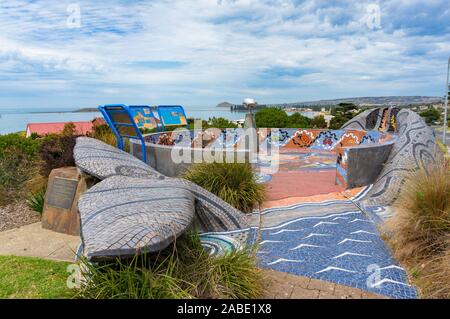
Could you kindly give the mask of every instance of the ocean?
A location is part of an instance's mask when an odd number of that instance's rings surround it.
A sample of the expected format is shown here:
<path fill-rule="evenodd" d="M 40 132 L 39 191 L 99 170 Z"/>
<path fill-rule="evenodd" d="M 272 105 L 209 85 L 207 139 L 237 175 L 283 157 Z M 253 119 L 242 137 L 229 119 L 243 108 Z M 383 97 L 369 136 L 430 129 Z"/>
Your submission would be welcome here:
<path fill-rule="evenodd" d="M 86 121 L 94 119 L 96 117 L 102 117 L 101 113 L 97 112 L 71 112 L 72 110 L 65 109 L 45 108 L 21 108 L 17 109 L 9 108 L 0 108 L 0 134 L 5 134 L 22 131 L 25 131 L 28 123 L 58 122 L 79 121 Z M 208 119 L 214 117 L 222 117 L 231 120 L 240 120 L 245 118 L 245 112 L 232 112 L 229 108 L 197 106 L 184 106 L 187 117 L 192 118 Z M 315 116 L 317 112 L 302 112 L 303 115 L 311 118 Z"/>
<path fill-rule="evenodd" d="M 81 121 L 86 121 L 103 116 L 98 112 L 89 112 L 85 113 L 79 112 L 69 112 L 72 110 L 49 108 L 23 108 L 19 109 L 7 108 L 0 108 L 0 134 L 6 134 L 21 131 L 25 131 L 28 123 L 56 122 Z M 199 118 L 207 120 L 211 117 L 223 117 L 232 120 L 245 119 L 245 112 L 232 112 L 227 108 L 212 107 L 184 106 L 187 117 Z"/>

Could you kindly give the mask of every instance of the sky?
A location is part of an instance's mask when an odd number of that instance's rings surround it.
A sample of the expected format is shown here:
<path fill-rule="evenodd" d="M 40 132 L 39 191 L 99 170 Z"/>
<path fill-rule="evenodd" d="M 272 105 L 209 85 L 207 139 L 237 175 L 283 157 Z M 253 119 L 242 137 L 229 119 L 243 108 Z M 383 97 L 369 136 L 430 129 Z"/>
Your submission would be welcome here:
<path fill-rule="evenodd" d="M 61 107 L 91 107 L 111 103 L 136 104 L 172 104 L 212 106 L 224 101 L 239 103 L 246 97 L 253 97 L 260 103 L 281 103 L 364 96 L 417 95 L 444 96 L 447 63 L 450 52 L 450 7 L 447 0 L 394 0 L 378 1 L 258 0 L 109 1 L 46 1 L 0 0 L 0 108 Z"/>

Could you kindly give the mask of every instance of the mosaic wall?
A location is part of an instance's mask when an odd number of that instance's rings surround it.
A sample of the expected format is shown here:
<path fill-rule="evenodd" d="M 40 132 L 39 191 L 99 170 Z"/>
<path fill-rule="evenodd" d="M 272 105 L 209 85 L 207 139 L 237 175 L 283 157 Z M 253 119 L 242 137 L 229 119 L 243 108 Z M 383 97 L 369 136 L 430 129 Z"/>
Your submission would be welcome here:
<path fill-rule="evenodd" d="M 379 176 L 370 191 L 364 198 L 361 203 L 369 211 L 377 211 L 379 207 L 390 205 L 397 199 L 401 191 L 402 186 L 407 176 L 420 168 L 429 169 L 441 156 L 439 149 L 436 145 L 434 132 L 426 124 L 419 115 L 407 109 L 401 109 L 395 108 L 382 108 L 366 111 L 348 122 L 342 127 L 347 129 L 366 128 L 375 122 L 375 113 L 377 116 L 377 126 L 373 128 L 382 132 L 395 132 L 397 135 L 397 139 L 393 146 L 392 150 Z M 389 216 L 383 208 L 383 217 Z"/>
<path fill-rule="evenodd" d="M 309 148 L 313 150 L 322 150 L 333 151 L 341 147 L 346 147 L 378 143 L 390 140 L 392 135 L 376 131 L 370 131 L 353 129 L 349 130 L 326 130 L 304 129 L 259 129 L 258 134 L 260 147 L 264 149 L 271 147 L 278 147 L 282 149 L 292 149 Z M 242 136 L 246 133 L 242 128 L 225 130 L 215 129 L 208 129 L 203 132 L 193 131 L 169 132 L 152 134 L 145 137 L 146 141 L 150 143 L 164 145 L 173 145 L 185 147 L 224 148 L 235 148 L 239 146 L 242 141 Z"/>

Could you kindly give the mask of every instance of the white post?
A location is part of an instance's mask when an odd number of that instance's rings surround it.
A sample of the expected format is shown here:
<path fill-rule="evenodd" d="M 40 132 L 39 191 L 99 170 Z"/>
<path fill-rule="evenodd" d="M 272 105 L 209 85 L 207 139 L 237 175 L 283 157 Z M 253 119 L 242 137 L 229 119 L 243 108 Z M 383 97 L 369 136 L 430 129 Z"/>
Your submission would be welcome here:
<path fill-rule="evenodd" d="M 445 105 L 443 127 L 443 142 L 445 146 L 446 144 L 446 137 L 448 109 L 448 105 L 450 86 L 449 82 L 450 64 L 450 58 L 449 56 L 447 73 L 446 88 L 446 92 Z"/>

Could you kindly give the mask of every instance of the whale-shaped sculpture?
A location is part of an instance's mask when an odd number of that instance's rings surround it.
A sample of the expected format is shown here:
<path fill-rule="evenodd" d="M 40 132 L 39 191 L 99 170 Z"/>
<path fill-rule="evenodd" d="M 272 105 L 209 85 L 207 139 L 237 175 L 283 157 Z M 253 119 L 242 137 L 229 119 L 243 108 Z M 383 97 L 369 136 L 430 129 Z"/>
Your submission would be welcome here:
<path fill-rule="evenodd" d="M 93 260 L 122 256 L 130 256 L 142 251 L 154 252 L 165 248 L 190 227 L 194 227 L 201 231 L 212 232 L 240 229 L 248 227 L 247 216 L 213 194 L 199 186 L 185 179 L 166 177 L 131 155 L 95 139 L 83 137 L 78 137 L 74 150 L 75 163 L 80 170 L 102 180 L 81 196 L 78 205 L 80 215 L 82 244 L 84 255 Z"/>

